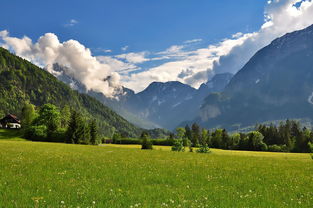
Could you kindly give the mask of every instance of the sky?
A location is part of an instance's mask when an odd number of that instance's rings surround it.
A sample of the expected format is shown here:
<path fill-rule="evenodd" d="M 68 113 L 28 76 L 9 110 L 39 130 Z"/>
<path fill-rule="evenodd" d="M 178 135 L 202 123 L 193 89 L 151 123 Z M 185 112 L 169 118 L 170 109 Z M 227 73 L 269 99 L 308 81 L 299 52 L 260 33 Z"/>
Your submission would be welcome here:
<path fill-rule="evenodd" d="M 309 0 L 204 0 L 160 0 L 156 1 L 138 0 L 112 0 L 40 1 L 31 0 L 27 1 L 12 0 L 2 2 L 0 16 L 0 45 L 40 66 L 44 67 L 55 76 L 60 75 L 51 66 L 56 62 L 66 67 L 64 73 L 76 79 L 82 83 L 89 89 L 101 92 L 110 97 L 120 92 L 122 85 L 138 92 L 144 89 L 152 82 L 180 81 L 196 88 L 211 78 L 214 74 L 228 72 L 235 73 L 252 57 L 255 52 L 286 33 L 305 28 L 313 23 L 313 2 Z"/>

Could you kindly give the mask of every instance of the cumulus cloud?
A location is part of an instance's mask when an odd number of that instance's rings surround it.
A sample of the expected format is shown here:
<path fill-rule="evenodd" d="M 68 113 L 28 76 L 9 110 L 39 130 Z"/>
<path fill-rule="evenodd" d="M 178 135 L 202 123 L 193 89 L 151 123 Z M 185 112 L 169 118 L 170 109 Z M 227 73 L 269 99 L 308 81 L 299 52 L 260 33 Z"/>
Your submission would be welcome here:
<path fill-rule="evenodd" d="M 100 62 L 97 58 L 92 55 L 90 50 L 75 40 L 69 40 L 64 42 L 60 42 L 57 36 L 52 33 L 47 33 L 39 38 L 37 42 L 33 43 L 31 39 L 25 36 L 22 38 L 10 37 L 8 31 L 1 31 L 0 33 L 3 45 L 12 50 L 18 55 L 40 66 L 47 66 L 48 71 L 53 74 L 58 75 L 59 72 L 54 71 L 52 67 L 53 63 L 58 63 L 59 65 L 64 66 L 64 73 L 74 78 L 84 84 L 88 90 L 94 90 L 102 93 L 109 97 L 113 97 L 121 88 L 120 83 L 120 75 L 112 70 L 110 65 Z"/>

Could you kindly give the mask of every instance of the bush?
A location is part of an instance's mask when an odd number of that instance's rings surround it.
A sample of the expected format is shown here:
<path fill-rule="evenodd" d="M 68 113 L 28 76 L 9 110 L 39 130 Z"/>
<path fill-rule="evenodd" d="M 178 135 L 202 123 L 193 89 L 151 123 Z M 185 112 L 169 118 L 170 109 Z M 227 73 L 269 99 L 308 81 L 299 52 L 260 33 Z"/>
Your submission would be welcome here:
<path fill-rule="evenodd" d="M 140 149 L 147 149 L 152 150 L 153 149 L 151 140 L 145 137 L 145 138 L 142 139 L 142 148 Z"/>
<path fill-rule="evenodd" d="M 207 144 L 202 144 L 204 145 L 201 145 L 199 149 L 198 148 L 197 153 L 210 153 L 210 152 L 209 148 Z"/>
<path fill-rule="evenodd" d="M 183 145 L 183 140 L 181 139 L 175 139 L 174 141 L 174 145 L 172 147 L 172 151 L 183 152 L 185 151 L 185 147 Z"/>
<path fill-rule="evenodd" d="M 38 126 L 32 126 L 26 129 L 25 132 L 25 138 L 29 140 L 36 141 L 46 141 L 47 139 L 47 127 L 44 125 L 40 125 Z"/>
<path fill-rule="evenodd" d="M 288 149 L 286 145 L 269 145 L 268 147 L 268 151 L 273 152 L 288 152 Z"/>
<path fill-rule="evenodd" d="M 51 133 L 50 138 L 47 138 L 48 141 L 53 142 L 65 142 L 66 140 L 66 129 L 59 129 L 55 131 L 56 132 Z"/>

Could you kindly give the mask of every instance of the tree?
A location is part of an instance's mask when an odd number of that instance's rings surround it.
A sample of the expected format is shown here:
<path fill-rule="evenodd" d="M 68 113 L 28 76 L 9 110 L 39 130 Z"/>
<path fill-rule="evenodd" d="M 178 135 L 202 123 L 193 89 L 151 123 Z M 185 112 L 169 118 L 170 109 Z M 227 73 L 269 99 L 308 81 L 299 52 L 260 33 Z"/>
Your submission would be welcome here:
<path fill-rule="evenodd" d="M 67 135 L 66 140 L 67 143 L 77 144 L 79 140 L 78 131 L 82 122 L 82 120 L 81 116 L 77 111 L 73 110 L 71 113 L 70 122 L 69 120 L 68 128 L 66 134 Z"/>
<path fill-rule="evenodd" d="M 115 144 L 117 144 L 121 139 L 121 134 L 119 132 L 115 132 L 113 135 L 112 139 L 112 143 Z"/>
<path fill-rule="evenodd" d="M 217 129 L 212 133 L 211 144 L 212 142 L 212 147 L 215 148 L 222 148 L 223 131 L 222 129 L 221 129 Z"/>
<path fill-rule="evenodd" d="M 36 114 L 34 105 L 27 103 L 27 105 L 26 103 L 22 109 L 22 118 L 21 123 L 22 121 L 22 127 L 26 129 L 26 128 L 30 127 L 30 126 L 36 117 Z"/>
<path fill-rule="evenodd" d="M 182 152 L 186 151 L 185 150 L 183 143 L 183 140 L 181 139 L 175 139 L 174 143 L 172 147 L 172 151 Z"/>
<path fill-rule="evenodd" d="M 47 126 L 48 138 L 50 133 L 57 131 L 56 130 L 60 127 L 60 112 L 56 106 L 52 104 L 46 104 L 42 106 L 39 111 L 39 115 L 36 123 L 38 124 Z"/>
<path fill-rule="evenodd" d="M 98 132 L 96 122 L 97 121 L 93 120 L 89 123 L 90 138 L 90 142 L 92 145 L 96 145 L 98 142 Z"/>
<path fill-rule="evenodd" d="M 185 128 L 185 135 L 188 139 L 189 140 L 191 141 L 192 139 L 192 133 L 190 128 L 189 125 L 186 125 Z"/>
<path fill-rule="evenodd" d="M 66 128 L 68 125 L 68 123 L 70 119 L 71 114 L 70 107 L 67 105 L 66 105 L 62 108 L 61 113 L 61 126 L 62 128 Z"/>
<path fill-rule="evenodd" d="M 201 136 L 200 130 L 200 126 L 199 128 L 198 124 L 194 123 L 192 126 L 192 137 L 191 141 L 193 146 L 195 147 L 199 146 L 199 140 Z"/>
<path fill-rule="evenodd" d="M 228 147 L 233 150 L 233 149 L 237 149 L 240 141 L 240 135 L 239 133 L 235 133 L 231 135 L 230 138 L 229 146 Z"/>
<path fill-rule="evenodd" d="M 176 133 L 176 135 L 178 139 L 183 139 L 185 137 L 186 131 L 184 128 L 178 127 L 180 128 L 176 128 L 177 135 Z"/>
<path fill-rule="evenodd" d="M 141 137 L 140 137 L 142 141 L 142 148 L 140 149 L 148 149 L 152 150 L 153 148 L 151 140 L 149 138 L 149 134 L 146 132 L 142 132 Z"/>
<path fill-rule="evenodd" d="M 264 137 L 260 132 L 256 131 L 253 131 L 248 134 L 248 146 L 249 150 L 258 151 L 265 151 L 267 150 L 267 146 L 263 141 Z"/>

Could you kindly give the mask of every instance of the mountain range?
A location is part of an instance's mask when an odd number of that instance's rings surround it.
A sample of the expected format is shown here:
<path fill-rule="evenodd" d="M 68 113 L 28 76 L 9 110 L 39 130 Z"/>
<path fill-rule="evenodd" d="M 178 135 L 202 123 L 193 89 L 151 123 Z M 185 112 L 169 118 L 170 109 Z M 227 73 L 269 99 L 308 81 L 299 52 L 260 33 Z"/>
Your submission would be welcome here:
<path fill-rule="evenodd" d="M 197 89 L 177 81 L 165 82 L 154 82 L 141 92 L 137 93 L 130 89 L 124 87 L 122 92 L 116 95 L 118 99 L 108 98 L 101 93 L 86 89 L 84 85 L 64 73 L 64 67 L 54 63 L 53 70 L 59 72 L 54 76 L 27 61 L 15 56 L 4 49 L 0 47 L 0 104 L 3 112 L 17 112 L 23 103 L 29 101 L 35 105 L 39 105 L 50 102 L 62 107 L 66 104 L 71 104 L 89 117 L 96 117 L 100 125 L 105 127 L 107 135 L 115 129 L 135 137 L 144 128 L 148 129 L 155 128 L 164 128 L 172 130 L 178 126 L 198 122 L 202 127 L 212 128 L 221 127 L 231 130 L 236 130 L 259 123 L 288 119 L 302 119 L 311 121 L 313 116 L 313 25 L 305 29 L 287 34 L 274 40 L 267 46 L 260 50 L 234 75 L 229 73 L 217 74 L 210 80 L 202 85 Z"/>
<path fill-rule="evenodd" d="M 165 82 L 152 82 L 147 88 L 137 94 L 132 90 L 124 87 L 122 92 L 117 95 L 117 99 L 108 98 L 101 93 L 96 92 L 92 90 L 87 90 L 85 86 L 78 81 L 64 73 L 64 67 L 54 63 L 53 70 L 59 73 L 55 76 L 60 80 L 66 83 L 75 89 L 82 93 L 86 93 L 108 106 L 124 117 L 129 121 L 143 128 L 164 128 L 172 130 L 180 124 L 181 122 L 192 119 L 199 114 L 200 108 L 204 98 L 213 92 L 221 92 L 229 82 L 233 75 L 230 73 L 217 74 L 210 80 L 206 83 L 202 84 L 198 90 L 186 84 L 177 81 Z"/>
<path fill-rule="evenodd" d="M 246 126 L 273 120 L 296 119 L 307 119 L 312 120 L 313 112 L 313 25 L 305 29 L 287 34 L 271 42 L 271 44 L 258 51 L 248 62 L 232 79 L 223 92 L 211 94 L 206 98 L 204 103 L 201 108 L 201 113 L 193 122 L 197 122 L 206 127 L 225 127 L 229 129 L 237 129 Z"/>

